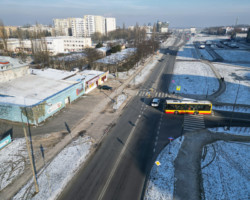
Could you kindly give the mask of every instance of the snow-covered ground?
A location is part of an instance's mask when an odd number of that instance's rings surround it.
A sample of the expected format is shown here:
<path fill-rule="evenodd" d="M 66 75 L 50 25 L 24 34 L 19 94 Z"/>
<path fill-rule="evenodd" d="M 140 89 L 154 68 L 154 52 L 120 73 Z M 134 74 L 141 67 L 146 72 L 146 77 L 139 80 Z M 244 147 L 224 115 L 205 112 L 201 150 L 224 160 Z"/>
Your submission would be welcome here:
<path fill-rule="evenodd" d="M 235 50 L 215 50 L 215 52 L 219 54 L 224 60 L 232 62 L 250 62 L 250 53 L 249 51 Z"/>
<path fill-rule="evenodd" d="M 214 93 L 219 87 L 219 83 L 214 74 L 208 65 L 205 64 L 200 62 L 176 62 L 174 70 L 174 74 L 172 77 L 171 83 L 169 89 L 170 93 L 171 92 L 175 91 L 177 94 L 176 87 L 177 86 L 181 86 L 181 88 L 180 93 L 189 94 L 204 95 L 209 94 L 207 95 Z"/>
<path fill-rule="evenodd" d="M 216 99 L 219 102 L 230 103 L 234 104 L 236 99 L 236 104 L 243 104 L 250 105 L 250 70 L 249 68 L 232 65 L 226 64 L 214 64 L 215 67 L 220 74 L 224 78 L 226 85 L 226 91 Z M 238 97 L 237 94 L 237 90 L 238 92 Z"/>
<path fill-rule="evenodd" d="M 38 177 L 39 193 L 34 196 L 33 195 L 35 191 L 33 179 L 28 182 L 15 196 L 12 200 L 27 199 L 35 199 L 39 200 L 44 199 L 54 199 L 61 193 L 63 189 L 71 178 L 75 175 L 78 169 L 84 162 L 86 158 L 90 151 L 91 143 L 90 137 L 79 137 L 61 151 L 50 163 L 46 163 L 44 168 L 39 172 Z M 10 147 L 11 151 L 15 151 L 16 150 Z M 10 152 L 4 152 L 7 154 Z"/>
<path fill-rule="evenodd" d="M 176 59 L 181 60 L 194 60 L 198 59 L 197 53 L 195 48 L 193 44 L 194 39 L 192 36 L 189 41 L 182 47 L 179 49 Z"/>
<path fill-rule="evenodd" d="M 21 174 L 24 172 L 25 167 L 27 164 L 28 155 L 27 153 L 25 140 L 26 139 L 22 138 L 20 139 L 16 139 L 14 140 L 8 145 L 0 151 L 0 156 L 1 160 L 0 165 L 0 191 L 3 189 L 12 182 L 16 178 Z"/>
<path fill-rule="evenodd" d="M 127 98 L 127 95 L 126 94 L 122 94 L 118 96 L 116 101 L 113 106 L 113 109 L 118 110 L 119 108 L 122 104 Z"/>
<path fill-rule="evenodd" d="M 176 139 L 161 152 L 155 161 L 159 161 L 162 165 L 158 166 L 155 164 L 151 170 L 150 176 L 148 182 L 148 186 L 145 195 L 144 199 L 147 200 L 172 200 L 173 198 L 174 186 L 174 161 L 177 156 L 183 140 L 184 140 L 184 136 L 183 138 L 180 137 Z M 171 154 L 168 153 L 170 152 Z"/>
<path fill-rule="evenodd" d="M 250 143 L 229 142 L 219 141 L 206 146 L 207 152 L 205 159 L 201 164 L 201 167 L 205 167 L 202 170 L 202 174 L 204 193 L 203 199 L 211 199 L 215 200 L 226 199 L 232 199 L 237 200 L 249 199 L 250 183 L 249 177 L 250 171 L 250 153 L 249 155 L 250 147 Z"/>
<path fill-rule="evenodd" d="M 205 168 L 202 169 L 203 184 L 205 195 L 204 199 L 208 200 L 213 199 L 213 200 L 230 199 L 248 199 L 248 195 L 250 190 L 249 178 L 250 160 L 250 156 L 249 152 L 250 148 L 250 143 L 228 142 L 220 141 L 207 145 L 207 153 L 205 158 L 200 165 Z M 173 164 L 181 145 L 180 137 L 173 142 L 171 144 L 171 154 L 169 154 L 169 145 L 160 153 L 156 160 L 160 162 L 160 166 L 154 165 L 151 171 L 144 199 L 147 200 L 173 200 L 174 184 L 174 166 Z M 237 135 L 250 136 L 250 127 L 233 127 L 229 130 L 225 131 L 224 127 L 208 129 L 216 134 L 216 132 L 222 132 Z"/>
<path fill-rule="evenodd" d="M 215 133 L 216 134 L 218 132 L 231 134 L 236 135 L 246 136 L 250 136 L 250 127 L 231 127 L 229 131 L 228 128 L 229 127 L 218 127 L 214 128 L 211 128 L 207 129 Z"/>

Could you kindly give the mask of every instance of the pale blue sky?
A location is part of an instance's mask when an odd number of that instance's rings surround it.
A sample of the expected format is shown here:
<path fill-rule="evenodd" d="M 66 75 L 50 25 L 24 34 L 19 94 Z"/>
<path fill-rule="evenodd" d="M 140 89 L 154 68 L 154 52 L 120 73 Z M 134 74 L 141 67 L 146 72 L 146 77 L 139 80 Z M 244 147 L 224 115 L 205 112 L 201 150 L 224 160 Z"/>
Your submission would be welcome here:
<path fill-rule="evenodd" d="M 234 24 L 237 17 L 239 18 L 238 23 L 241 24 L 250 24 L 250 0 L 0 0 L 0 17 L 5 25 L 14 25 L 35 24 L 36 22 L 44 24 L 52 24 L 52 19 L 55 18 L 80 17 L 87 14 L 98 15 L 109 17 L 115 17 L 117 20 L 117 25 L 121 26 L 124 22 L 126 26 L 133 25 L 137 22 L 141 25 L 156 22 L 157 20 L 164 21 L 169 21 L 171 27 L 189 27 L 193 26 L 198 27 L 202 27 L 224 25 L 230 25 Z"/>

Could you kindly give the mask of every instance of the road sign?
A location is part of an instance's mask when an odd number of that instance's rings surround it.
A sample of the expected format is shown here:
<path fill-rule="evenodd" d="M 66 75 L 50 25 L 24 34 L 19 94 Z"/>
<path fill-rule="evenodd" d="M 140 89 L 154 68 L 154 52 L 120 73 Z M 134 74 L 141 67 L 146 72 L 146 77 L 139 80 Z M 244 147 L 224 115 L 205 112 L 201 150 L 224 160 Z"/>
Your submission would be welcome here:
<path fill-rule="evenodd" d="M 181 90 L 181 86 L 176 86 L 176 90 L 179 91 Z"/>
<path fill-rule="evenodd" d="M 158 166 L 160 166 L 162 164 L 158 161 L 157 161 L 154 163 Z"/>

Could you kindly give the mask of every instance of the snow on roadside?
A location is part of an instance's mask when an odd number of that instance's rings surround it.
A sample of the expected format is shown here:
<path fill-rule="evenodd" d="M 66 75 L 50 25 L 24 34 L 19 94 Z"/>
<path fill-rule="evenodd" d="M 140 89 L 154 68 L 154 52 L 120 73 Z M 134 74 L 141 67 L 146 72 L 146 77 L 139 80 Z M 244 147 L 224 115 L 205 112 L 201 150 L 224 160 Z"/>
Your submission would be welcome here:
<path fill-rule="evenodd" d="M 215 50 L 216 54 L 217 53 L 225 60 L 233 62 L 250 62 L 250 53 L 249 51 L 237 50 Z"/>
<path fill-rule="evenodd" d="M 167 145 L 158 156 L 156 160 L 160 162 L 161 164 L 160 166 L 154 165 L 152 169 L 149 177 L 147 189 L 145 195 L 144 200 L 158 200 L 162 199 L 167 200 L 173 199 L 174 185 L 174 161 L 177 156 L 183 140 L 184 140 L 184 136 L 183 138 L 180 137 L 171 142 L 171 145 Z M 169 149 L 171 153 L 170 155 L 169 153 Z"/>
<path fill-rule="evenodd" d="M 214 64 L 214 65 L 217 70 L 224 79 L 226 84 L 226 91 L 220 95 L 217 99 L 218 102 L 229 103 L 235 104 L 234 103 L 237 97 L 236 105 L 237 104 L 250 105 L 250 100 L 249 102 L 250 96 L 250 69 L 245 67 L 236 66 L 223 64 L 216 64 L 218 63 Z M 239 90 L 238 97 L 237 95 L 237 91 Z"/>
<path fill-rule="evenodd" d="M 15 139 L 9 144 L 0 151 L 0 156 L 1 160 L 0 165 L 0 191 L 13 182 L 15 178 L 16 178 L 23 173 L 28 159 L 28 155 L 27 153 L 25 139 L 23 138 L 17 138 L 19 139 Z"/>
<path fill-rule="evenodd" d="M 127 95 L 126 94 L 122 94 L 118 96 L 116 101 L 113 106 L 113 109 L 118 110 L 119 108 L 122 104 L 127 98 Z"/>
<path fill-rule="evenodd" d="M 214 93 L 219 87 L 219 83 L 217 79 L 212 71 L 209 66 L 203 63 L 199 62 L 176 62 L 174 70 L 174 74 L 173 74 L 169 89 L 170 92 L 176 91 L 176 86 L 181 86 L 181 90 L 180 93 L 187 94 L 205 95 L 208 94 L 208 95 Z"/>
<path fill-rule="evenodd" d="M 217 132 L 219 132 L 231 134 L 245 136 L 250 136 L 250 127 L 231 127 L 230 130 L 229 129 L 228 131 L 226 127 L 218 127 L 214 128 L 208 128 L 208 130 L 209 130 L 216 133 Z M 224 129 L 226 128 L 226 130 Z"/>
<path fill-rule="evenodd" d="M 236 105 L 234 109 L 233 106 L 217 106 L 213 105 L 213 110 L 228 111 L 232 112 L 231 111 L 243 113 L 250 113 L 250 107 L 244 107 L 238 106 Z"/>
<path fill-rule="evenodd" d="M 230 142 L 219 141 L 214 143 L 207 145 L 207 153 L 205 159 L 201 164 L 202 167 L 205 166 L 202 170 L 203 186 L 204 190 L 204 194 L 203 199 L 249 199 L 250 184 L 249 183 L 250 156 L 249 152 L 250 150 L 250 144 L 237 142 L 238 143 Z"/>
<path fill-rule="evenodd" d="M 140 73 L 136 75 L 134 79 L 130 82 L 130 85 L 137 85 L 143 82 L 148 75 L 157 63 L 158 61 L 158 59 L 154 59 L 156 60 L 152 60 L 148 65 L 144 67 Z M 160 56 L 155 57 L 158 58 L 162 56 Z"/>
<path fill-rule="evenodd" d="M 38 176 L 39 193 L 32 197 L 32 195 L 35 191 L 33 182 L 33 178 L 14 196 L 13 200 L 18 199 L 55 199 L 61 192 L 66 185 L 71 179 L 75 174 L 80 166 L 85 160 L 90 151 L 91 144 L 90 137 L 80 137 L 75 140 L 61 151 L 50 163 L 46 164 L 46 168 L 43 169 Z"/>

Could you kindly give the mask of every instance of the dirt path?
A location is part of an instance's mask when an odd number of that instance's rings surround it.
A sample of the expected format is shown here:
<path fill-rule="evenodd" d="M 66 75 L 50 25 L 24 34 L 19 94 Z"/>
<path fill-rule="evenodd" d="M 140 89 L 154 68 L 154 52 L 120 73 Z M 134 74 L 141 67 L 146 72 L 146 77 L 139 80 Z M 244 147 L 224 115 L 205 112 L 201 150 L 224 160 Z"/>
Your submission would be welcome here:
<path fill-rule="evenodd" d="M 229 141 L 246 142 L 250 142 L 250 137 L 246 136 L 241 136 L 219 133 L 214 134 L 207 130 L 200 130 L 196 132 L 187 132 L 177 157 L 174 162 L 175 170 L 175 175 L 176 181 L 175 179 L 174 199 L 188 199 L 197 200 L 201 199 L 202 189 L 201 168 L 202 150 L 205 145 L 212 143 L 218 140 Z"/>

